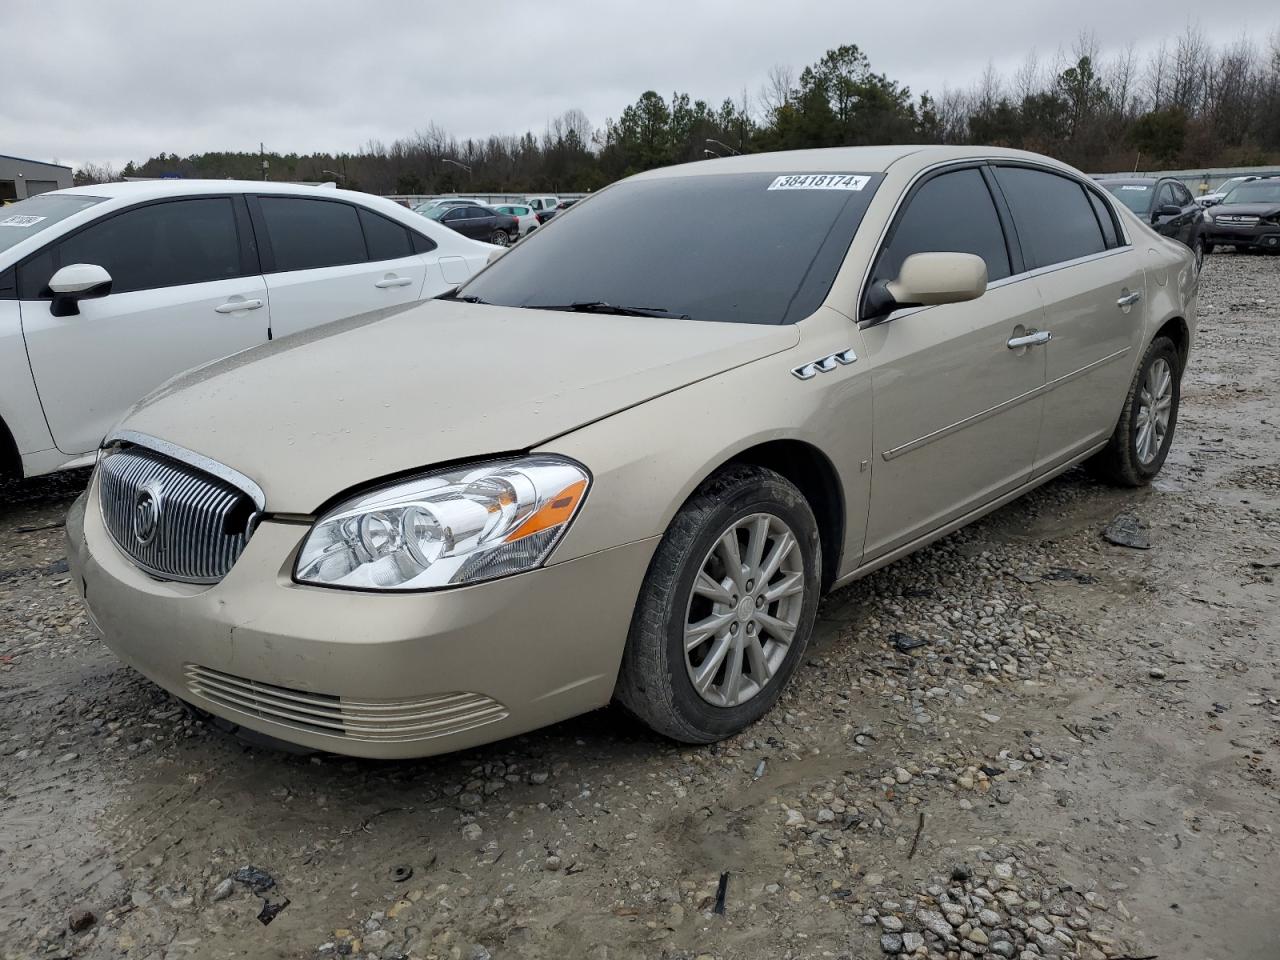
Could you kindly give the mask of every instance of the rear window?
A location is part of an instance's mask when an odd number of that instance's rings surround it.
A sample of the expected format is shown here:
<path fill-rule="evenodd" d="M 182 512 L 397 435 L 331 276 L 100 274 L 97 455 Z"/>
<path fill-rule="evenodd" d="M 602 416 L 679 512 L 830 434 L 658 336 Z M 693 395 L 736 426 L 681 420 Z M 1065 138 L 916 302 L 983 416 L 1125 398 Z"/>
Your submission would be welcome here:
<path fill-rule="evenodd" d="M 0 207 L 0 251 L 5 250 L 73 215 L 102 202 L 106 198 L 90 196 L 62 194 L 44 194 Z"/>
<path fill-rule="evenodd" d="M 775 324 L 795 322 L 815 311 L 827 294 L 882 175 L 850 174 L 791 179 L 781 188 L 770 189 L 785 179 L 774 172 L 628 180 L 600 192 L 552 229 L 536 232 L 465 286 L 464 294 L 495 304 L 519 307 L 556 306 L 599 301 L 618 307 L 645 307 L 696 320 Z"/>
<path fill-rule="evenodd" d="M 1106 246 L 1101 227 L 1083 186 L 1075 180 L 1052 173 L 1023 167 L 996 167 L 996 178 L 1008 202 L 1028 266 L 1034 268 L 1070 261 L 1104 251 Z"/>

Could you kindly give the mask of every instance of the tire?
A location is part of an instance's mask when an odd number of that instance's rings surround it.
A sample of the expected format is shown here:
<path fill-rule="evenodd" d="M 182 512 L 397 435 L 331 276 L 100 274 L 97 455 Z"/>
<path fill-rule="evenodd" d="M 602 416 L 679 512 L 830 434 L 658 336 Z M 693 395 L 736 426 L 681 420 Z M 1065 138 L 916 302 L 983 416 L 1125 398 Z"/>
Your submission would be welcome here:
<path fill-rule="evenodd" d="M 1197 238 L 1192 247 L 1193 254 L 1196 271 L 1199 272 L 1203 267 L 1204 259 L 1207 252 L 1205 243 L 1202 239 Z"/>
<path fill-rule="evenodd" d="M 1216 246 L 1214 243 L 1206 242 L 1203 245 L 1203 252 L 1206 256 L 1215 252 Z"/>
<path fill-rule="evenodd" d="M 1167 456 L 1175 431 L 1180 398 L 1180 359 L 1174 343 L 1166 337 L 1157 337 L 1149 347 L 1133 378 L 1117 425 L 1107 446 L 1087 462 L 1086 466 L 1098 478 L 1117 485 L 1135 487 L 1146 485 L 1158 474 Z M 1154 422 L 1148 424 L 1146 412 L 1151 406 L 1143 399 L 1151 393 L 1153 376 L 1158 384 L 1161 364 L 1169 377 L 1167 420 L 1162 434 Z M 1144 424 L 1157 433 L 1157 437 L 1142 444 Z"/>
<path fill-rule="evenodd" d="M 503 230 L 495 230 L 490 239 L 490 243 L 500 246 L 509 246 L 511 242 L 511 238 L 507 232 Z"/>
<path fill-rule="evenodd" d="M 729 737 L 755 722 L 774 705 L 803 656 L 815 620 L 821 584 L 820 537 L 812 509 L 798 489 L 778 473 L 757 466 L 732 465 L 712 476 L 690 497 L 671 522 L 652 559 L 635 608 L 615 692 L 615 700 L 654 731 L 681 742 L 703 744 Z M 782 557 L 775 570 L 760 577 L 760 585 L 748 579 L 751 563 L 739 564 L 738 577 L 732 577 L 721 541 L 730 532 L 747 562 L 755 534 L 764 542 L 762 569 L 778 552 Z M 717 618 L 727 623 L 686 654 L 686 627 Z M 702 584 L 717 587 L 726 597 L 718 602 L 693 586 L 703 572 Z M 704 692 L 699 692 L 691 674 L 697 667 L 710 668 Z M 761 592 L 781 592 L 783 579 L 788 593 L 783 599 L 764 601 Z M 794 625 L 788 642 L 784 642 L 783 622 Z M 713 654 L 727 644 L 718 661 Z"/>

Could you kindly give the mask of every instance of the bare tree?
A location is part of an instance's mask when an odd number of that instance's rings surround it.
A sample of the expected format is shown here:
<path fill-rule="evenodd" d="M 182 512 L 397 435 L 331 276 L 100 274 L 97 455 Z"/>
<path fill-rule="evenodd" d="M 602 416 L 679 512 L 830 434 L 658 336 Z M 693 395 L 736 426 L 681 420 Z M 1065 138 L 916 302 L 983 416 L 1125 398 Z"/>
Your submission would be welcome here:
<path fill-rule="evenodd" d="M 780 110 L 791 102 L 792 93 L 795 87 L 795 75 L 793 69 L 789 66 L 775 64 L 769 70 L 758 95 L 758 99 L 762 107 L 764 119 L 772 118 Z"/>

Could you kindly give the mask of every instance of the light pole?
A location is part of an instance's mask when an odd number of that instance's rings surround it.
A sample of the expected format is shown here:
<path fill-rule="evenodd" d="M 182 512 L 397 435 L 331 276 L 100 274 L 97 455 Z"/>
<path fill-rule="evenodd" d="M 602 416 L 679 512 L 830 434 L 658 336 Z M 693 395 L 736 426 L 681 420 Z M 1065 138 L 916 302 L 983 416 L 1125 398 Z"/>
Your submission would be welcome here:
<path fill-rule="evenodd" d="M 720 141 L 713 138 L 707 138 L 705 143 L 717 145 L 735 155 L 741 155 L 742 152 Z"/>
<path fill-rule="evenodd" d="M 472 168 L 469 166 L 460 162 L 447 158 L 442 157 L 441 162 L 459 167 L 467 172 L 468 176 L 468 184 L 470 188 L 472 176 Z"/>

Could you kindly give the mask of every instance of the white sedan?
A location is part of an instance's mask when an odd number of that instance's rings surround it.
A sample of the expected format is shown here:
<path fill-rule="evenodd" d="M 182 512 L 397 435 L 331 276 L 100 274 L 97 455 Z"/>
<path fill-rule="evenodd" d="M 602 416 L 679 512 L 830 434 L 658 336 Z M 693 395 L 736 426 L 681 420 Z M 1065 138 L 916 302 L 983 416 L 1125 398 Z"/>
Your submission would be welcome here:
<path fill-rule="evenodd" d="M 0 476 L 31 476 L 90 462 L 105 433 L 136 400 L 179 372 L 322 324 L 385 307 L 396 307 L 431 298 L 465 281 L 485 265 L 494 248 L 461 235 L 385 199 L 355 192 L 252 181 L 152 181 L 98 185 L 45 193 L 0 209 Z"/>
<path fill-rule="evenodd" d="M 539 222 L 533 209 L 528 204 L 496 204 L 491 206 L 500 213 L 516 217 L 518 221 L 518 234 L 521 239 L 538 228 Z"/>

